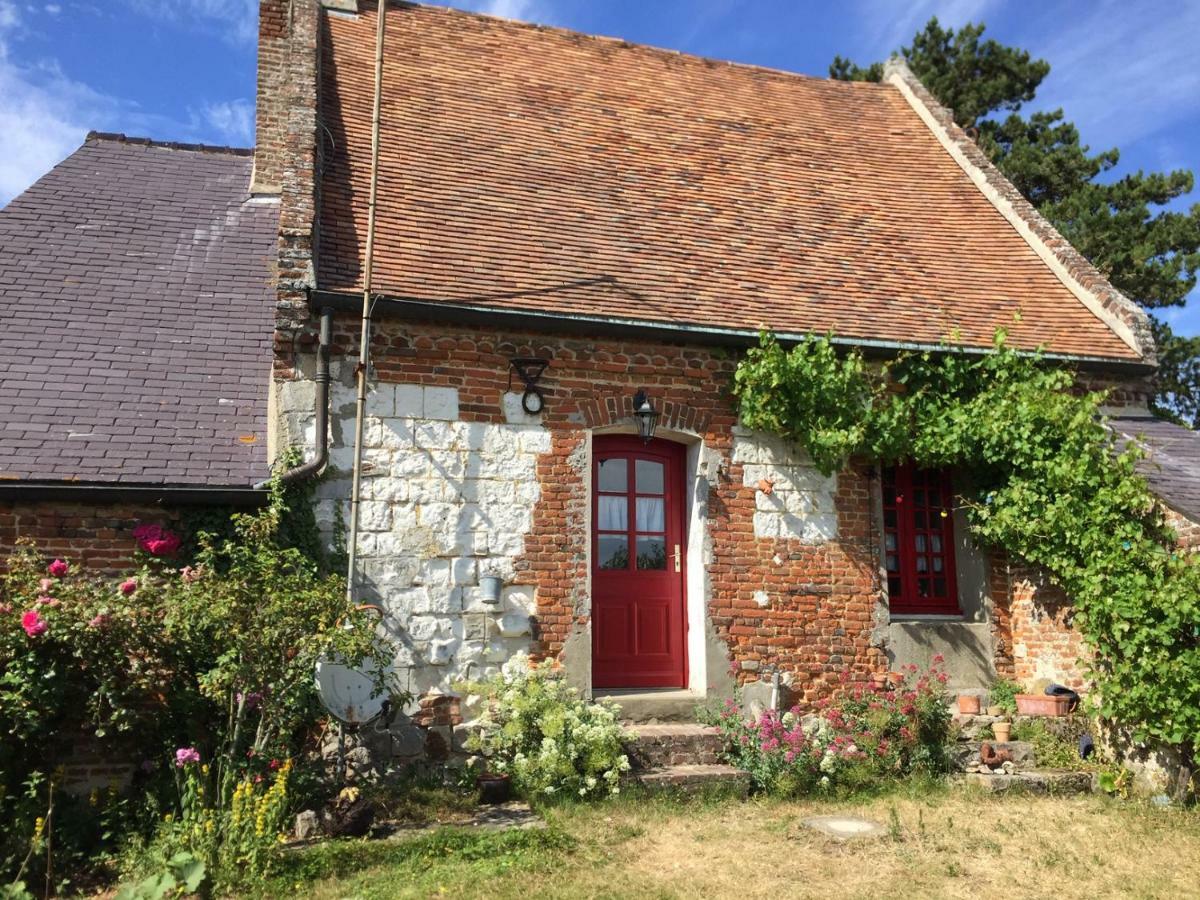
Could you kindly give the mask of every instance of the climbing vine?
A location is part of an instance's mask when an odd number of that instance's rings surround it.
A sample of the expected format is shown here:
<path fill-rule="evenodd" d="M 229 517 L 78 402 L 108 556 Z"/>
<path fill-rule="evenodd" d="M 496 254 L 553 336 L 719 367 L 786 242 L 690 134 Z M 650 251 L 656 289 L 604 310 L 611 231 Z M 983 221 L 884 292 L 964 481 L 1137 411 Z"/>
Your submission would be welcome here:
<path fill-rule="evenodd" d="M 962 500 L 975 536 L 1043 569 L 1073 600 L 1076 627 L 1094 654 L 1090 663 L 1099 713 L 1141 742 L 1177 747 L 1190 769 L 1200 752 L 1200 559 L 1180 551 L 1160 505 L 1135 467 L 1142 454 L 1136 446 L 1120 447 L 1100 412 L 1104 393 L 1080 391 L 1073 373 L 1007 347 L 1000 331 L 993 352 L 980 354 L 949 347 L 942 353 L 909 353 L 881 366 L 871 366 L 856 350 L 840 353 L 829 338 L 812 337 L 786 350 L 769 334 L 739 363 L 734 382 L 743 424 L 799 442 L 826 475 L 841 469 L 852 456 L 887 463 L 910 460 L 921 466 L 955 466 L 965 480 Z"/>

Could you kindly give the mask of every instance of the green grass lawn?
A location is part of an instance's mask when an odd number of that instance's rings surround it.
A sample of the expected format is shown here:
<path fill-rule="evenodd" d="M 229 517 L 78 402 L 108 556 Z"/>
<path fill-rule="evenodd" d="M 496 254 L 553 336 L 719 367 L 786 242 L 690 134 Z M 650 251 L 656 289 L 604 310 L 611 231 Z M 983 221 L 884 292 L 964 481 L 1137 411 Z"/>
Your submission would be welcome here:
<path fill-rule="evenodd" d="M 858 800 L 797 802 L 624 798 L 611 802 L 546 810 L 547 829 L 487 833 L 454 825 L 376 841 L 330 843 L 290 854 L 283 870 L 262 886 L 261 896 L 335 898 L 453 897 L 458 898 L 689 898 L 758 897 L 885 898 L 948 897 L 1147 898 L 1200 896 L 1200 814 L 1096 797 L 994 797 L 957 790 L 934 790 Z M 835 812 L 869 817 L 889 828 L 887 838 L 841 844 L 800 826 L 802 818 Z"/>

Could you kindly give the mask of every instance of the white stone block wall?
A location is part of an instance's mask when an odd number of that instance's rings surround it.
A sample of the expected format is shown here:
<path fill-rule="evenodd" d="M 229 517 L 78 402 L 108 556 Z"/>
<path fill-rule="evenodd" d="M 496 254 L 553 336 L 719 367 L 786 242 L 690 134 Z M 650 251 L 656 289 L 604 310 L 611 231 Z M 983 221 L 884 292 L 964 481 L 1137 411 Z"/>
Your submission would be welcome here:
<path fill-rule="evenodd" d="M 550 451 L 550 435 L 536 420 L 505 404 L 511 423 L 500 424 L 459 421 L 458 395 L 455 388 L 377 383 L 370 386 L 365 427 L 358 552 L 361 598 L 380 602 L 386 613 L 386 628 L 399 647 L 395 664 L 403 686 L 415 696 L 433 692 L 452 693 L 455 682 L 487 676 L 512 655 L 530 650 L 536 599 L 533 587 L 515 583 L 515 562 L 522 554 L 540 492 L 536 472 L 538 455 Z M 335 362 L 332 390 L 330 468 L 317 489 L 317 520 L 331 540 L 336 528 L 348 530 L 356 393 Z M 278 384 L 281 446 L 313 447 L 313 383 L 300 381 Z M 484 575 L 499 575 L 504 585 L 500 605 L 485 604 L 479 581 Z"/>
<path fill-rule="evenodd" d="M 772 435 L 735 427 L 731 461 L 742 464 L 743 486 L 756 488 L 761 480 L 771 481 L 771 493 L 756 491 L 756 510 L 753 517 L 755 537 L 798 540 L 807 543 L 821 543 L 833 540 L 837 537 L 837 518 L 834 498 L 837 488 L 836 476 L 826 476 L 820 473 L 803 450 Z"/>

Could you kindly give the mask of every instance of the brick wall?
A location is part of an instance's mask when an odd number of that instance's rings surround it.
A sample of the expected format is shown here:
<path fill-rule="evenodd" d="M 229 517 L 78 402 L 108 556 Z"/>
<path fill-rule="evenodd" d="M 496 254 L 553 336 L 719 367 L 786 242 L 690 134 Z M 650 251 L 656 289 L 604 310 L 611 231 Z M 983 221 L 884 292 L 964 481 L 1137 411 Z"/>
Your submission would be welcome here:
<path fill-rule="evenodd" d="M 131 531 L 144 522 L 167 524 L 178 521 L 178 512 L 153 505 L 61 503 L 22 503 L 0 502 L 0 566 L 12 554 L 20 538 L 32 539 L 49 560 L 58 557 L 79 564 L 95 574 L 116 576 L 129 570 L 137 547 Z"/>
<path fill-rule="evenodd" d="M 589 435 L 631 422 L 631 396 L 643 387 L 661 413 L 659 433 L 690 441 L 698 460 L 692 496 L 703 505 L 704 537 L 688 549 L 703 554 L 706 622 L 700 623 L 722 647 L 721 672 L 708 671 L 708 681 L 723 679 L 734 661 L 742 679 L 754 679 L 768 665 L 778 666 L 802 701 L 826 695 L 846 669 L 862 676 L 885 663 L 870 636 L 880 599 L 869 467 L 856 467 L 832 479 L 819 475 L 799 450 L 736 426 L 730 386 L 737 356 L 714 348 L 519 332 L 480 333 L 470 328 L 379 320 L 373 335 L 373 367 L 364 469 L 363 543 L 359 544 L 367 590 L 383 601 L 404 635 L 398 663 L 411 672 L 410 689 L 419 694 L 439 690 L 502 661 L 518 649 L 559 657 L 588 622 Z M 331 465 L 336 469 L 320 486 L 319 518 L 330 528 L 347 520 L 353 428 L 353 374 L 358 326 L 356 318 L 340 314 L 334 326 Z M 300 376 L 311 364 L 301 354 L 286 369 L 297 377 L 278 383 L 283 430 L 294 442 L 311 439 L 311 384 Z M 538 356 L 553 360 L 542 381 L 545 412 L 532 418 L 520 409 L 521 381 L 509 371 L 511 357 Z M 478 578 L 487 571 L 502 574 L 509 587 L 499 612 L 479 604 Z M 770 495 L 756 487 L 765 476 L 775 484 Z M 521 628 L 521 614 L 531 613 L 527 633 Z"/>

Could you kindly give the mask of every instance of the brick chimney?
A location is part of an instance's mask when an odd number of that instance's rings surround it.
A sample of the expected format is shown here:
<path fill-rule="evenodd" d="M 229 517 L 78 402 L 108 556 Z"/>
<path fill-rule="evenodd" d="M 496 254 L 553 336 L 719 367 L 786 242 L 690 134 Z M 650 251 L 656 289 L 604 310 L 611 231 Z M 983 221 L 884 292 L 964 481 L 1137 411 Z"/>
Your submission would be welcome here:
<path fill-rule="evenodd" d="M 315 141 L 318 67 L 318 0 L 260 0 L 256 116 L 256 148 L 251 193 L 281 195 L 288 170 L 295 172 L 297 155 L 304 157 Z"/>

